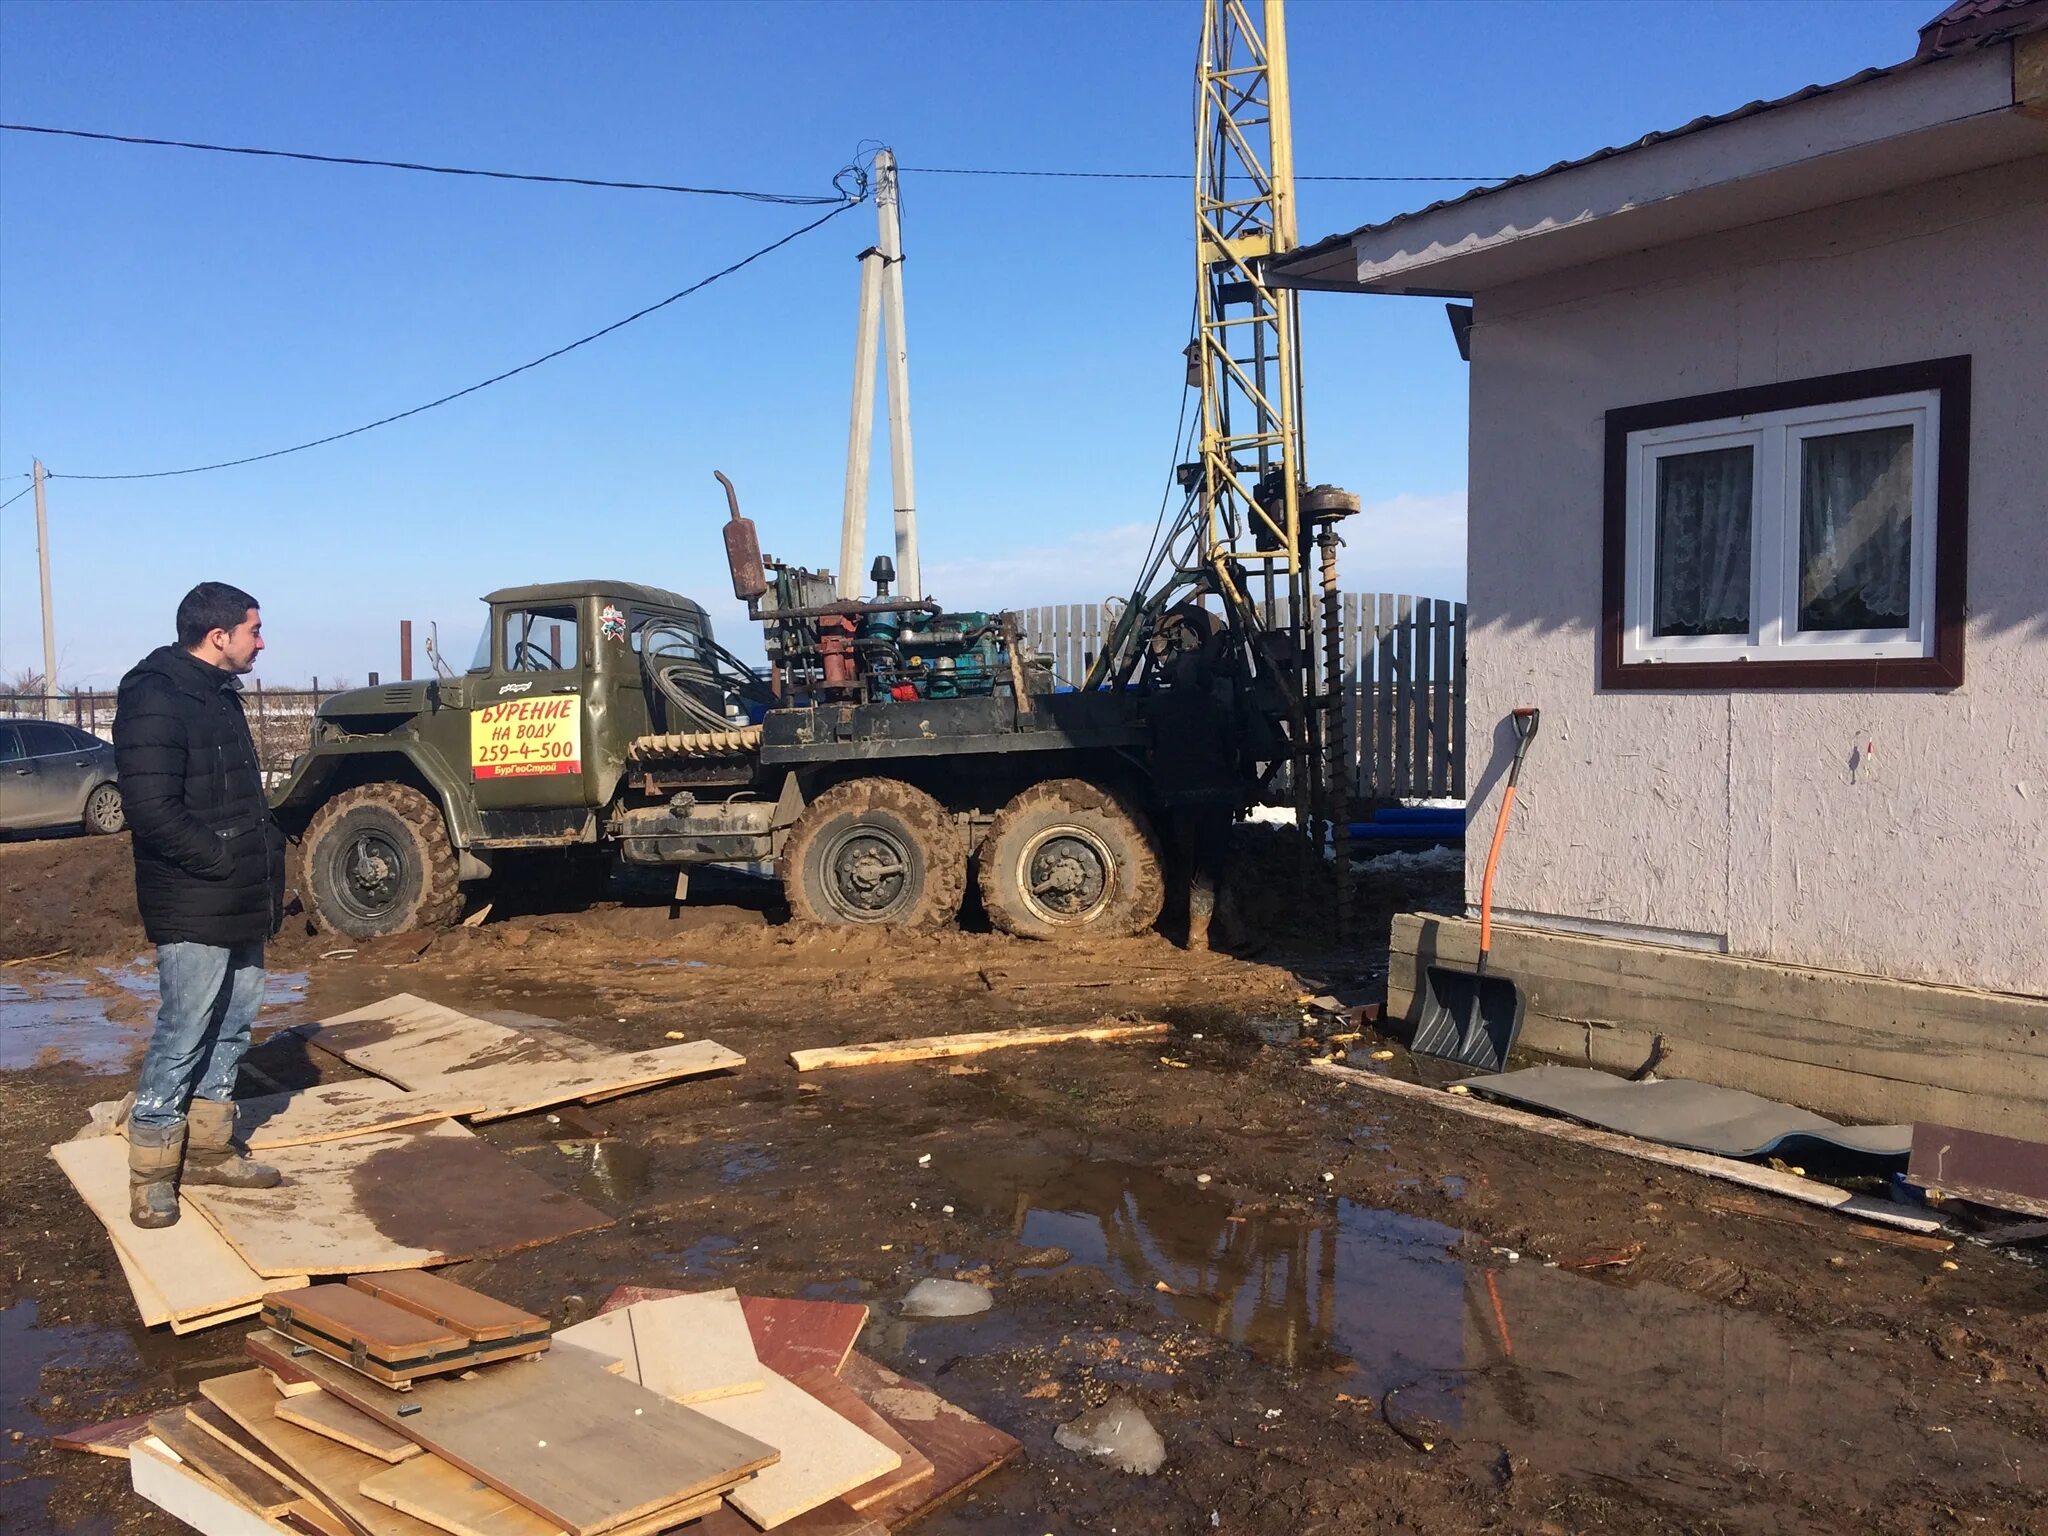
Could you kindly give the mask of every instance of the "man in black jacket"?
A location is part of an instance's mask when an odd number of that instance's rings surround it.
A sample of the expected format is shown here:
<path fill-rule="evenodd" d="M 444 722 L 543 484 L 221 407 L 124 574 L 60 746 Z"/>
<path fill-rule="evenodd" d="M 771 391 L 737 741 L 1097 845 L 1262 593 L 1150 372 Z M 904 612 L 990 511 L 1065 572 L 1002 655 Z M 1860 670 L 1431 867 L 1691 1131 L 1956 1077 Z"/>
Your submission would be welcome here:
<path fill-rule="evenodd" d="M 177 644 L 160 647 L 137 664 L 120 682 L 114 737 L 122 798 L 133 840 L 138 907 L 149 939 L 156 945 L 161 1004 L 142 1064 L 129 1124 L 132 1222 L 153 1229 L 178 1221 L 178 1178 L 188 1183 L 265 1189 L 281 1182 L 277 1170 L 253 1162 L 233 1140 L 232 1093 L 264 990 L 264 943 L 280 926 L 283 888 L 282 839 L 270 816 L 258 762 L 239 697 L 240 682 L 264 647 L 258 605 L 251 595 L 225 583 L 205 582 L 188 592 L 177 610 Z"/>

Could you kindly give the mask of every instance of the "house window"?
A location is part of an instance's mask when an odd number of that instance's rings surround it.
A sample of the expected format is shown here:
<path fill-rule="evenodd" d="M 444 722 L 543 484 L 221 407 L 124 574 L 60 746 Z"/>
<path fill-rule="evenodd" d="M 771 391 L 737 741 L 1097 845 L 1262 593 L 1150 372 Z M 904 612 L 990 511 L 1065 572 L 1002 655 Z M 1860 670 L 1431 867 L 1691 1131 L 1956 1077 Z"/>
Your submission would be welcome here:
<path fill-rule="evenodd" d="M 1607 536 L 1602 681 L 1605 686 L 1634 688 L 1952 686 L 1962 682 L 1963 567 L 1966 525 L 1968 358 L 1959 358 L 1629 408 L 1607 417 Z"/>

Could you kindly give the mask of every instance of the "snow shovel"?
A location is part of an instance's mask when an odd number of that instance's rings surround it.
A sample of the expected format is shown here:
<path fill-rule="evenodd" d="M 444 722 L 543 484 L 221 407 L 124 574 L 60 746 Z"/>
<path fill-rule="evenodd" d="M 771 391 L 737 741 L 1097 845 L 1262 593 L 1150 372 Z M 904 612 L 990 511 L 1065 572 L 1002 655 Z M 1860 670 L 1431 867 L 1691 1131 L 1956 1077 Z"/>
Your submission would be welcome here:
<path fill-rule="evenodd" d="M 1427 997 L 1410 1047 L 1416 1053 L 1463 1063 L 1483 1073 L 1502 1072 L 1523 1021 L 1525 1000 L 1513 980 L 1487 974 L 1490 953 L 1492 889 L 1524 759 L 1538 728 L 1541 713 L 1533 706 L 1511 711 L 1517 743 L 1484 871 L 1481 894 L 1479 952 L 1475 971 L 1432 965 L 1426 971 Z"/>

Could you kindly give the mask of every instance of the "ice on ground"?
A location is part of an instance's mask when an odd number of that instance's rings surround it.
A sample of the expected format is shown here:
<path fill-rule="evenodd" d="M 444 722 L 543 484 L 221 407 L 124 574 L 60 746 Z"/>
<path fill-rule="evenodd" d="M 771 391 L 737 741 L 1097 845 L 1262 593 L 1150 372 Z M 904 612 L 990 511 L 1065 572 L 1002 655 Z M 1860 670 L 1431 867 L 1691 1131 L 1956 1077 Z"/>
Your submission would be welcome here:
<path fill-rule="evenodd" d="M 992 1293 L 985 1287 L 974 1283 L 934 1278 L 928 1278 L 915 1283 L 902 1304 L 902 1315 L 911 1318 L 941 1318 L 971 1316 L 989 1310 L 993 1304 Z"/>
<path fill-rule="evenodd" d="M 1165 1460 L 1165 1442 L 1141 1409 L 1127 1398 L 1118 1397 L 1054 1430 L 1056 1443 L 1063 1448 L 1108 1462 L 1119 1470 L 1148 1476 L 1158 1472 Z"/>

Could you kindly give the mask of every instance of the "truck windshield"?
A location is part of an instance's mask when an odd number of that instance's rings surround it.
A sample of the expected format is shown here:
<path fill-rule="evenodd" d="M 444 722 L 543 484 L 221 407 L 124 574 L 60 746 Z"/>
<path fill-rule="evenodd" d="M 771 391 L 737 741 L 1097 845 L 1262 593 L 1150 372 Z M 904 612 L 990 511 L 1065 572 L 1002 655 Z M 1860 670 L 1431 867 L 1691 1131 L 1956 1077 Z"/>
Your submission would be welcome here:
<path fill-rule="evenodd" d="M 577 668 L 579 656 L 577 614 L 575 603 L 540 605 L 508 610 L 502 615 L 503 665 L 507 671 L 568 671 Z"/>

